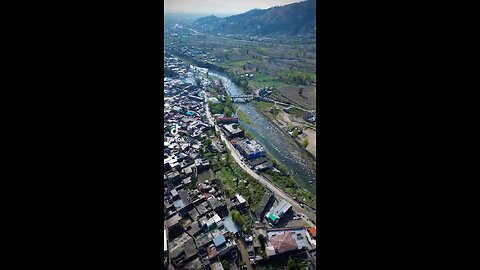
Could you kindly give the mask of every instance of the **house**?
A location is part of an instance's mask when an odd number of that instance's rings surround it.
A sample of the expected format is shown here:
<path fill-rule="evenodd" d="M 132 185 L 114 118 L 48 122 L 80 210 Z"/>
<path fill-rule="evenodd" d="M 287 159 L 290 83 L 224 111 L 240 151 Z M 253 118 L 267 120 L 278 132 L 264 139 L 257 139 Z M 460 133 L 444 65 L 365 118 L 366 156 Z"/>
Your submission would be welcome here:
<path fill-rule="evenodd" d="M 307 232 L 306 237 L 307 235 L 307 239 L 312 246 L 316 246 L 316 227 L 311 227 L 306 229 Z"/>
<path fill-rule="evenodd" d="M 224 220 L 224 226 L 227 230 L 228 232 L 232 234 L 236 234 L 236 233 L 240 232 L 241 228 L 236 224 L 230 216 L 226 216 Z"/>
<path fill-rule="evenodd" d="M 233 124 L 229 124 L 225 125 L 222 127 L 227 137 L 230 139 L 238 137 L 242 137 L 244 136 L 244 132 L 243 130 L 239 128 L 238 124 L 237 124 L 231 123 Z"/>
<path fill-rule="evenodd" d="M 258 220 L 262 221 L 265 213 L 266 209 L 268 209 L 273 202 L 274 200 L 273 192 L 267 189 L 255 212 L 255 216 Z"/>
<path fill-rule="evenodd" d="M 235 147 L 239 150 L 242 155 L 248 159 L 253 159 L 257 157 L 266 156 L 266 152 L 263 147 L 254 140 L 250 140 L 247 139 L 243 140 L 239 140 L 235 145 Z"/>
<path fill-rule="evenodd" d="M 215 119 L 217 124 L 225 124 L 238 123 L 239 118 L 231 118 L 219 117 Z"/>
<path fill-rule="evenodd" d="M 226 242 L 226 240 L 224 236 L 223 235 L 219 235 L 215 237 L 214 236 L 213 240 L 215 247 L 218 248 L 225 244 Z"/>
<path fill-rule="evenodd" d="M 240 212 L 242 212 L 243 209 L 247 207 L 247 201 L 239 194 L 237 194 L 229 200 L 232 202 L 232 206 L 231 209 L 234 208 Z"/>
<path fill-rule="evenodd" d="M 293 206 L 286 201 L 287 200 L 281 200 L 278 205 L 273 208 L 270 212 L 265 215 L 267 216 L 265 216 L 268 221 L 274 224 L 278 224 L 279 221 L 283 215 L 289 211 L 292 207 Z"/>
<path fill-rule="evenodd" d="M 262 171 L 273 168 L 273 164 L 271 162 L 270 163 L 266 157 L 257 157 L 259 158 L 255 158 L 248 161 L 248 163 L 258 171 Z"/>
<path fill-rule="evenodd" d="M 170 238 L 174 238 L 180 234 L 182 234 L 181 233 L 183 229 L 180 225 L 179 222 L 181 219 L 180 215 L 177 213 L 171 217 L 167 220 L 165 222 Z"/>
<path fill-rule="evenodd" d="M 182 266 L 186 263 L 191 261 L 197 257 L 198 257 L 198 251 L 195 244 L 194 239 L 187 235 L 179 238 L 178 241 L 181 241 L 170 251 L 173 265 L 178 268 Z M 187 239 L 186 241 L 182 240 L 186 238 Z"/>
<path fill-rule="evenodd" d="M 284 256 L 291 253 L 296 252 L 300 250 L 309 250 L 313 247 L 309 243 L 307 239 L 307 233 L 304 227 L 293 227 L 290 228 L 267 229 L 267 233 L 266 252 L 268 257 L 277 256 L 277 255 Z"/>
<path fill-rule="evenodd" d="M 207 201 L 213 210 L 217 212 L 218 213 L 224 213 L 224 216 L 228 215 L 227 207 L 225 203 L 220 201 L 216 197 L 212 196 L 207 199 Z M 226 215 L 225 213 L 226 211 Z"/>

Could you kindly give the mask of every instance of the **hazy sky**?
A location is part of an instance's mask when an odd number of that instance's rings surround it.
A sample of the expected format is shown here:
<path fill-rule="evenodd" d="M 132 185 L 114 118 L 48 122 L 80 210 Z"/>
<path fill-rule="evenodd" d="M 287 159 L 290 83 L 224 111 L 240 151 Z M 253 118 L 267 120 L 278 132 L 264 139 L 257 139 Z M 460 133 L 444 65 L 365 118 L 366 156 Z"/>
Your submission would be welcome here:
<path fill-rule="evenodd" d="M 239 14 L 255 8 L 264 9 L 276 6 L 282 6 L 291 3 L 305 1 L 303 0 L 164 0 L 164 14 L 171 13 L 198 13 L 215 15 L 220 14 Z"/>

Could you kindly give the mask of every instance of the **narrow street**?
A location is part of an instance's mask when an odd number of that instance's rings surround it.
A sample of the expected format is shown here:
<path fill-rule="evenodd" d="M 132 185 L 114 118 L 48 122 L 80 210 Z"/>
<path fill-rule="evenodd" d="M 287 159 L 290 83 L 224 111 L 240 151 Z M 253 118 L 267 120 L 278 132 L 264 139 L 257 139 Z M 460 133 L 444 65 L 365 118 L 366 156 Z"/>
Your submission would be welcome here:
<path fill-rule="evenodd" d="M 238 239 L 237 242 L 241 254 L 242 260 L 242 261 L 246 263 L 247 269 L 251 270 L 253 269 L 250 263 L 248 253 L 246 249 L 244 244 L 243 243 L 242 239 Z"/>

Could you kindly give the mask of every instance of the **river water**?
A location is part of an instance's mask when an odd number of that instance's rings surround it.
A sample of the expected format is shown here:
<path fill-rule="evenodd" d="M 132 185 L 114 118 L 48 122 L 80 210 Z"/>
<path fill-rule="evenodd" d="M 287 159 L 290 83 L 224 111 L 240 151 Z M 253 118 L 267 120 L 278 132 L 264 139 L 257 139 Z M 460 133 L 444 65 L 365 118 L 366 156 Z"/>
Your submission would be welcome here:
<path fill-rule="evenodd" d="M 235 103 L 239 109 L 246 113 L 251 121 L 250 125 L 242 121 L 239 122 L 244 129 L 252 133 L 257 141 L 264 146 L 268 153 L 274 157 L 286 167 L 290 172 L 294 180 L 304 188 L 316 195 L 316 172 L 314 162 L 310 160 L 299 146 L 293 142 L 289 135 L 282 131 L 276 126 L 268 120 L 251 105 L 247 103 Z M 242 94 L 240 90 L 228 77 L 209 71 L 210 76 L 220 79 L 229 95 L 237 95 Z"/>

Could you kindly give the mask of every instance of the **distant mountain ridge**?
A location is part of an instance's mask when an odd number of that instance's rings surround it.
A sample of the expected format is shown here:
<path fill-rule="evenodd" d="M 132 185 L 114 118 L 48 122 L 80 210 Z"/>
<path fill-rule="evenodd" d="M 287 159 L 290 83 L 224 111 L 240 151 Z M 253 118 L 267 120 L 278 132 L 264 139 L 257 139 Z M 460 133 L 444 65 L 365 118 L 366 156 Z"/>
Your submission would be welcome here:
<path fill-rule="evenodd" d="M 259 35 L 280 34 L 299 34 L 314 33 L 316 25 L 316 2 L 312 0 L 282 6 L 278 6 L 267 9 L 253 9 L 247 12 L 237 15 L 221 18 L 215 16 L 211 16 L 200 18 L 195 21 L 195 25 L 207 30 L 217 31 L 232 34 L 255 34 Z"/>

